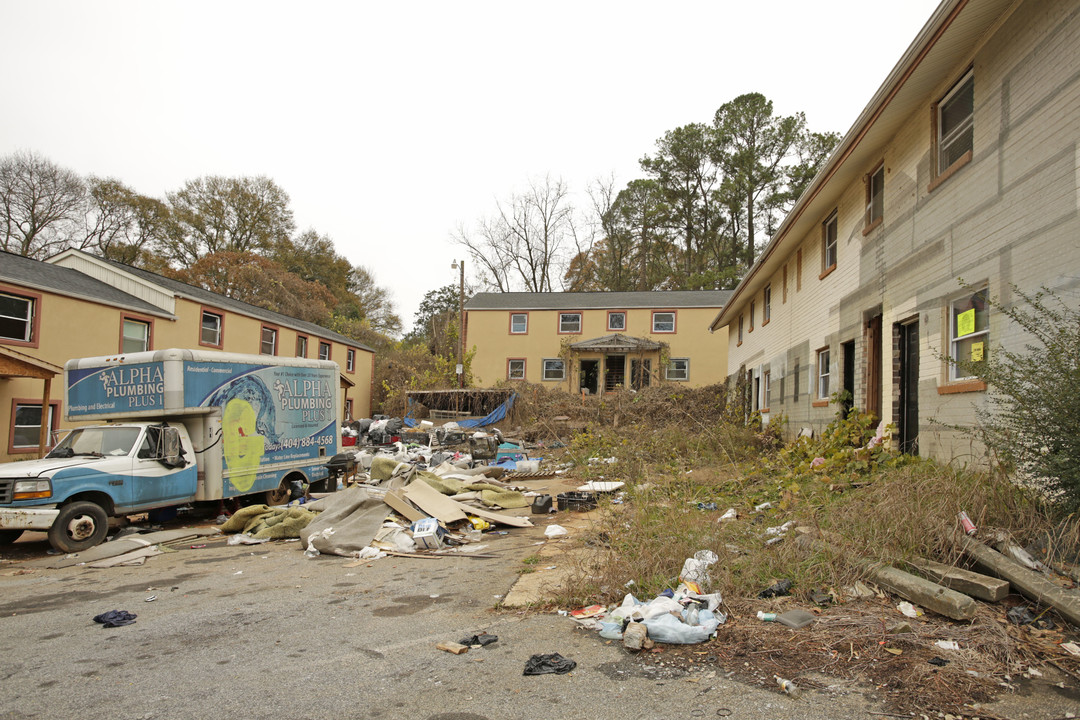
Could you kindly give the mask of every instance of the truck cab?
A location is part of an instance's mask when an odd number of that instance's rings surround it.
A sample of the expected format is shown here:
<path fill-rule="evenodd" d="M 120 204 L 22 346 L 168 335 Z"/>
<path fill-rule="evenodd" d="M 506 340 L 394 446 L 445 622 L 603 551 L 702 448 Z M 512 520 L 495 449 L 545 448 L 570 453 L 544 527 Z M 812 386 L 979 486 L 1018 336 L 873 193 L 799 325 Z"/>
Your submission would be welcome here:
<path fill-rule="evenodd" d="M 195 496 L 197 484 L 194 447 L 184 424 L 158 423 L 121 423 L 81 427 L 73 430 L 42 459 L 0 465 L 0 537 L 0 542 L 13 542 L 26 529 L 47 530 L 51 545 L 64 552 L 78 552 L 100 543 L 107 532 L 109 517 L 121 516 L 182 503 Z"/>

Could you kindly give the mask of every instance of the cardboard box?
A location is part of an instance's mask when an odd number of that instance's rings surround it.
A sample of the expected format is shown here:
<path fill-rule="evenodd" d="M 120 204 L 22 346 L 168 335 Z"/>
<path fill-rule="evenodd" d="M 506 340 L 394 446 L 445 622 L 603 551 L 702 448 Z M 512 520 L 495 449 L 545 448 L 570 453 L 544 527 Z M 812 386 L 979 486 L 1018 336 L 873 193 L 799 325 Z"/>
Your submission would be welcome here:
<path fill-rule="evenodd" d="M 445 530 L 440 526 L 437 519 L 433 518 L 424 518 L 413 523 L 412 527 L 413 539 L 418 547 L 428 549 L 440 549 L 443 545 L 442 539 L 445 534 Z"/>

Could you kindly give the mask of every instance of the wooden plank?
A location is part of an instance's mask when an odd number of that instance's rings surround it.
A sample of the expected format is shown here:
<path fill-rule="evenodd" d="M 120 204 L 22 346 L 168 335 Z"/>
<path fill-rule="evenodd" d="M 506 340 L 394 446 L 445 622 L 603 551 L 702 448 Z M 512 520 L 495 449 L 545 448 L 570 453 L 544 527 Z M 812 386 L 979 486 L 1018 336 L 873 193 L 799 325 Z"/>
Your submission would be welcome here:
<path fill-rule="evenodd" d="M 956 534 L 957 539 L 963 551 L 975 561 L 976 565 L 1008 581 L 1019 593 L 1036 602 L 1051 605 L 1070 623 L 1080 626 L 1080 596 L 1073 591 L 1065 591 L 1041 575 L 1026 568 L 989 547 L 965 535 Z"/>
<path fill-rule="evenodd" d="M 383 498 L 384 502 L 412 523 L 430 516 L 417 509 L 406 500 L 401 490 L 387 491 Z"/>
<path fill-rule="evenodd" d="M 418 479 L 406 486 L 403 491 L 406 498 L 432 516 L 437 518 L 446 525 L 468 519 L 462 505 L 443 495 L 422 480 Z"/>
<path fill-rule="evenodd" d="M 939 584 L 978 599 L 990 602 L 998 602 L 1008 595 L 1010 586 L 1008 581 L 925 559 L 919 558 L 909 563 L 915 568 Z"/>
<path fill-rule="evenodd" d="M 436 648 L 448 652 L 455 654 L 462 654 L 469 651 L 469 646 L 464 645 L 454 642 L 441 642 L 436 645 Z"/>

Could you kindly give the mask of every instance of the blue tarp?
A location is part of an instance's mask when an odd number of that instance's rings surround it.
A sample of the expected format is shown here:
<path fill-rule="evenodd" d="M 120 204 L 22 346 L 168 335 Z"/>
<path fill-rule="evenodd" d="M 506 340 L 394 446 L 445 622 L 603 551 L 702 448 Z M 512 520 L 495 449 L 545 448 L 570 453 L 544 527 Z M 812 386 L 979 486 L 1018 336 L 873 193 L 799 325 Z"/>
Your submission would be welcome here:
<path fill-rule="evenodd" d="M 510 395 L 508 399 L 494 410 L 488 415 L 479 419 L 465 419 L 457 421 L 458 425 L 463 428 L 486 427 L 504 420 L 509 412 L 512 408 L 517 395 L 515 393 Z M 406 427 L 413 428 L 420 423 L 409 415 L 413 412 L 413 402 L 411 398 L 408 400 L 409 408 L 403 421 Z"/>

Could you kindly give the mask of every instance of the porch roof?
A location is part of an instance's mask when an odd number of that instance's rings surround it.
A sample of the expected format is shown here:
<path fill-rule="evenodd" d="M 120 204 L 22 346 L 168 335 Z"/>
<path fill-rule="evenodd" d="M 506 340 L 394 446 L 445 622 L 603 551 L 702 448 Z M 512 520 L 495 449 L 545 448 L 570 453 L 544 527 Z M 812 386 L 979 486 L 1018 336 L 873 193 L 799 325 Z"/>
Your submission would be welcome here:
<path fill-rule="evenodd" d="M 661 343 L 649 339 L 627 336 L 619 334 L 613 334 L 574 343 L 570 345 L 571 349 L 578 351 L 638 352 L 658 350 L 662 347 Z"/>

